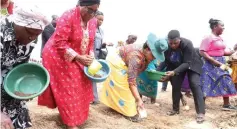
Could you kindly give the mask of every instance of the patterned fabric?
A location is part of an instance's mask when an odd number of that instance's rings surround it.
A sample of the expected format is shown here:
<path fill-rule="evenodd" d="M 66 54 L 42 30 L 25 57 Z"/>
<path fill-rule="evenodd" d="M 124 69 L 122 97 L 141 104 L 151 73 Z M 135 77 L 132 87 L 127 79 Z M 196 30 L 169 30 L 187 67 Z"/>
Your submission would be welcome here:
<path fill-rule="evenodd" d="M 142 95 L 144 95 L 148 97 L 155 98 L 156 98 L 157 94 L 157 91 L 158 85 L 157 81 L 149 80 L 147 77 L 145 72 L 141 72 L 143 73 L 140 73 L 136 80 L 138 88 L 139 93 Z M 153 60 L 153 61 L 149 63 L 147 69 L 145 70 L 156 70 L 156 66 L 158 66 L 160 62 L 156 60 Z"/>
<path fill-rule="evenodd" d="M 16 8 L 14 8 L 13 19 L 14 19 L 14 23 L 20 26 L 23 26 L 29 28 L 44 30 L 45 26 L 46 26 L 50 23 L 49 22 L 46 17 L 42 14 L 40 12 L 37 6 L 25 6 L 27 7 L 16 6 Z"/>
<path fill-rule="evenodd" d="M 126 66 L 128 66 L 128 82 L 130 86 L 136 86 L 136 79 L 141 72 L 145 70 L 148 64 L 147 64 L 145 60 L 145 56 L 142 53 L 142 47 L 136 44 L 130 44 L 132 45 L 127 45 L 122 47 L 119 49 L 119 53 L 124 62 L 125 62 Z"/>
<path fill-rule="evenodd" d="M 17 42 L 14 33 L 13 22 L 8 19 L 3 19 L 1 22 L 1 54 L 0 52 L 1 58 L 1 81 L 0 79 L 1 87 L 1 110 L 3 113 L 8 115 L 11 119 L 15 128 L 18 129 L 24 129 L 32 126 L 31 121 L 28 113 L 28 109 L 26 105 L 26 101 L 15 99 L 9 96 L 5 91 L 3 87 L 3 82 L 4 78 L 11 69 L 18 65 L 23 63 L 28 62 L 31 53 L 35 45 L 35 43 L 30 43 L 27 45 L 19 45 L 19 42 Z"/>
<path fill-rule="evenodd" d="M 232 72 L 231 77 L 233 81 L 233 83 L 235 83 L 236 85 L 237 81 L 237 63 L 235 63 L 231 64 L 231 66 Z"/>
<path fill-rule="evenodd" d="M 122 114 L 126 116 L 135 116 L 137 113 L 135 99 L 132 94 L 130 90 L 128 80 L 127 82 L 128 76 L 128 68 L 125 64 L 125 63 L 118 54 L 113 54 L 115 55 L 110 54 L 106 59 L 111 69 L 111 72 L 108 78 L 101 84 L 103 85 L 102 90 L 100 96 L 100 101 L 107 106 Z"/>
<path fill-rule="evenodd" d="M 231 55 L 229 59 L 231 63 L 232 74 L 231 75 L 232 79 L 235 84 L 237 83 L 237 52 L 235 52 L 235 53 Z"/>
<path fill-rule="evenodd" d="M 171 64 L 172 63 L 181 63 L 181 52 L 177 51 L 172 51 L 170 57 Z"/>
<path fill-rule="evenodd" d="M 66 53 L 64 54 L 64 58 L 70 62 L 78 55 L 77 52 L 76 53 L 73 49 L 69 48 L 67 50 L 66 48 Z"/>
<path fill-rule="evenodd" d="M 81 26 L 81 19 L 80 12 L 79 8 L 75 8 L 65 12 L 58 20 L 56 30 L 52 36 L 46 44 L 44 48 L 42 58 L 43 66 L 49 71 L 50 77 L 50 85 L 43 94 L 39 96 L 38 100 L 38 104 L 41 105 L 46 106 L 50 108 L 54 108 L 58 107 L 59 112 L 62 119 L 63 123 L 69 126 L 74 126 L 82 124 L 87 120 L 89 111 L 89 103 L 93 100 L 92 87 L 92 83 L 85 75 L 83 70 L 84 66 L 78 62 L 73 60 L 64 55 L 73 50 L 74 51 L 78 54 L 83 55 L 88 54 L 93 51 L 93 47 L 96 28 L 96 21 L 92 19 L 88 24 L 88 30 L 87 37 L 85 41 L 85 32 Z"/>
<path fill-rule="evenodd" d="M 232 80 L 228 72 L 229 71 L 224 71 L 220 69 L 221 68 L 215 66 L 208 61 L 204 59 L 204 64 L 202 68 L 203 72 L 200 78 L 202 90 L 204 94 L 205 97 L 213 97 L 222 96 L 226 97 L 234 95 L 236 95 L 236 90 Z M 224 64 L 225 64 L 225 58 L 223 57 L 212 57 L 216 60 Z"/>

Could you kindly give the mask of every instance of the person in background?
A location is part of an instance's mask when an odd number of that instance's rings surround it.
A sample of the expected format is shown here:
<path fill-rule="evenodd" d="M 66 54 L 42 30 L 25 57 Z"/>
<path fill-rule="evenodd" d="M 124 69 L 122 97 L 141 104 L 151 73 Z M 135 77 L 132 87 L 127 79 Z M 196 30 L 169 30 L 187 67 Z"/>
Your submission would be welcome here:
<path fill-rule="evenodd" d="M 52 19 L 51 24 L 52 24 L 55 29 L 56 27 L 57 19 L 60 18 L 56 15 L 52 15 Z"/>
<path fill-rule="evenodd" d="M 96 59 L 100 59 L 99 54 L 101 51 L 101 49 L 106 49 L 106 46 L 113 46 L 113 44 L 112 43 L 108 43 L 104 42 L 104 32 L 101 27 L 102 24 L 104 20 L 104 14 L 102 12 L 98 11 L 97 11 L 95 15 L 95 16 L 97 20 L 97 27 L 94 43 L 94 55 Z M 94 102 L 93 100 L 92 104 L 98 104 L 99 102 L 98 94 L 97 90 L 97 86 L 95 82 L 93 82 L 93 88 Z"/>
<path fill-rule="evenodd" d="M 48 27 L 47 25 L 43 31 L 41 36 L 42 36 L 41 52 L 41 56 L 42 56 L 42 52 L 45 45 L 50 38 L 53 34 L 55 30 L 55 26 L 54 28 L 52 21 L 50 25 L 49 23 Z"/>
<path fill-rule="evenodd" d="M 57 26 L 55 32 L 48 41 L 45 46 L 43 50 L 42 58 L 43 66 L 49 71 L 50 77 L 50 82 L 49 86 L 43 94 L 38 97 L 38 104 L 44 106 L 51 108 L 58 108 L 59 113 L 63 123 L 67 126 L 67 129 L 78 129 L 77 125 L 78 126 L 84 123 L 88 118 L 90 102 L 92 102 L 93 98 L 92 83 L 86 75 L 85 76 L 84 69 L 85 66 L 89 66 L 92 62 L 94 58 L 94 41 L 97 25 L 96 27 L 97 22 L 94 18 L 95 14 L 98 9 L 100 4 L 100 0 L 79 0 L 78 5 L 74 8 L 67 11 L 57 20 Z"/>
<path fill-rule="evenodd" d="M 196 118 L 197 123 L 202 123 L 204 120 L 205 109 L 202 91 L 200 85 L 200 79 L 201 69 L 202 67 L 201 60 L 197 53 L 196 53 L 192 43 L 190 40 L 180 37 L 180 34 L 178 30 L 171 30 L 168 34 L 169 49 L 165 52 L 165 66 L 167 67 L 166 72 L 166 76 L 161 79 L 161 81 L 166 81 L 170 80 L 172 86 L 172 90 L 173 110 L 166 113 L 171 116 L 174 115 L 179 114 L 179 112 L 180 106 L 179 106 L 181 95 L 182 97 L 181 90 L 182 84 L 185 77 L 185 74 L 187 74 L 189 83 L 193 94 L 195 105 L 197 115 Z"/>
<path fill-rule="evenodd" d="M 136 42 L 137 38 L 137 36 L 135 35 L 129 35 L 127 40 L 126 41 L 126 45 L 132 44 Z"/>
<path fill-rule="evenodd" d="M 25 7 L 19 7 L 19 6 L 14 9 L 13 17 L 10 16 L 1 21 L 1 51 L 0 55 L 1 59 L 1 81 L 0 79 L 1 87 L 1 115 L 5 118 L 1 118 L 2 126 L 9 126 L 13 125 L 17 129 L 23 129 L 31 127 L 32 125 L 30 118 L 28 109 L 26 105 L 26 101 L 13 98 L 7 94 L 3 87 L 4 87 L 3 81 L 5 76 L 7 75 L 10 70 L 19 65 L 28 62 L 31 54 L 36 44 L 33 41 L 41 34 L 45 27 L 49 23 L 44 15 L 40 13 L 39 9 L 35 6 Z"/>
<path fill-rule="evenodd" d="M 209 22 L 212 33 L 211 35 L 207 36 L 203 39 L 201 44 L 200 47 L 200 53 L 203 58 L 204 63 L 203 64 L 201 78 L 200 78 L 202 90 L 205 98 L 208 97 L 216 97 L 220 96 L 223 97 L 224 104 L 223 105 L 222 109 L 225 110 L 237 110 L 237 107 L 232 106 L 229 101 L 229 97 L 237 94 L 234 84 L 228 72 L 228 68 L 226 65 L 226 61 L 224 56 L 229 56 L 233 54 L 234 52 L 227 49 L 226 50 L 226 45 L 223 40 L 220 36 L 223 32 L 224 28 L 224 25 L 222 21 L 215 19 L 210 19 Z"/>
<path fill-rule="evenodd" d="M 10 0 L 1 0 L 1 15 L 4 16 L 10 15 L 14 13 L 13 12 L 14 2 L 13 2 Z"/>
<path fill-rule="evenodd" d="M 237 89 L 237 43 L 236 45 L 235 43 L 234 48 L 235 53 L 230 56 L 230 62 L 229 63 L 232 70 L 231 77 L 233 81 L 233 82 L 235 85 L 236 91 Z"/>
<path fill-rule="evenodd" d="M 125 43 L 123 41 L 119 41 L 117 47 L 120 47 L 126 45 L 132 44 L 136 42 L 137 38 L 137 36 L 135 35 L 129 35 Z"/>
<path fill-rule="evenodd" d="M 156 59 L 160 60 L 164 60 L 164 55 L 163 57 L 164 52 L 168 47 L 167 41 L 163 39 L 164 40 L 158 40 L 156 36 L 152 33 L 147 36 L 147 42 L 143 44 L 143 48 L 140 44 L 134 44 L 126 45 L 117 49 L 117 51 L 108 55 L 106 61 L 108 62 L 111 69 L 111 72 L 108 78 L 103 83 L 102 91 L 100 97 L 101 102 L 107 106 L 113 109 L 127 117 L 133 122 L 137 122 L 142 119 L 140 119 L 138 111 L 141 110 L 145 110 L 143 102 L 138 92 L 136 79 L 140 73 L 144 71 L 152 60 Z"/>

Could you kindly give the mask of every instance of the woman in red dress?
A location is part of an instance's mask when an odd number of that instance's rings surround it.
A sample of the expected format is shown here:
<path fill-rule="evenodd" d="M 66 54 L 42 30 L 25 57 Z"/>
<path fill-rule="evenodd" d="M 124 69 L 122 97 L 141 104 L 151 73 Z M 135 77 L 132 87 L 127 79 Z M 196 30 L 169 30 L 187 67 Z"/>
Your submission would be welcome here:
<path fill-rule="evenodd" d="M 59 112 L 62 120 L 64 124 L 66 124 L 68 129 L 78 129 L 77 126 L 83 124 L 87 120 L 90 102 L 93 100 L 92 83 L 86 76 L 83 71 L 83 67 L 90 65 L 93 59 L 93 47 L 96 28 L 96 20 L 97 19 L 93 18 L 100 4 L 100 0 L 79 0 L 79 5 L 75 8 L 65 12 L 57 21 L 57 26 L 56 30 L 49 40 L 46 44 L 43 51 L 42 57 L 42 61 L 44 66 L 48 71 L 50 75 L 50 85 L 46 91 L 38 98 L 38 104 L 52 108 L 58 107 Z"/>

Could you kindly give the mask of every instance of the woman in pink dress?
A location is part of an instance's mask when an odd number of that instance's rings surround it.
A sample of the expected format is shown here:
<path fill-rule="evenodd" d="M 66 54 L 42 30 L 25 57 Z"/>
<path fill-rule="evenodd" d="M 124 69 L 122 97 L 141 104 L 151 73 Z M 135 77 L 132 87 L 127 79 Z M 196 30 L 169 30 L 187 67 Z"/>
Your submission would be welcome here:
<path fill-rule="evenodd" d="M 57 21 L 57 26 L 56 30 L 49 40 L 46 44 L 43 51 L 42 60 L 44 66 L 48 71 L 50 75 L 50 85 L 46 91 L 40 96 L 38 100 L 38 104 L 52 108 L 58 107 L 59 112 L 62 120 L 64 124 L 66 124 L 68 129 L 78 129 L 77 126 L 82 124 L 86 121 L 88 117 L 89 105 L 93 98 L 92 87 L 92 83 L 86 76 L 83 71 L 83 67 L 90 65 L 93 59 L 93 47 L 96 28 L 96 19 L 92 17 L 94 17 L 95 13 L 98 9 L 101 0 L 79 0 L 79 5 L 75 8 L 65 12 Z"/>
<path fill-rule="evenodd" d="M 202 73 L 200 78 L 202 91 L 205 98 L 208 97 L 223 97 L 223 105 L 222 110 L 229 111 L 237 111 L 237 107 L 234 106 L 230 104 L 229 97 L 237 95 L 237 90 L 236 92 L 235 86 L 228 71 L 228 67 L 226 65 L 226 61 L 224 56 L 229 56 L 233 54 L 234 52 L 227 49 L 226 50 L 226 45 L 223 40 L 221 36 L 224 30 L 224 25 L 222 21 L 215 19 L 210 19 L 209 21 L 210 27 L 212 31 L 212 34 L 204 38 L 200 46 L 200 53 L 203 58 L 203 62 Z"/>

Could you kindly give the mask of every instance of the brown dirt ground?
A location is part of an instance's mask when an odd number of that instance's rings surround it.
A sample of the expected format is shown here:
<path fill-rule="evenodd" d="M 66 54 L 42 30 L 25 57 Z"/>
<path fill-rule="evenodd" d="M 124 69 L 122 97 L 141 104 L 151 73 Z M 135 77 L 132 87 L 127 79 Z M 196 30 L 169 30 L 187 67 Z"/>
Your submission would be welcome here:
<path fill-rule="evenodd" d="M 167 116 L 165 113 L 171 109 L 171 88 L 166 92 L 159 92 L 158 94 L 157 103 L 152 105 L 148 103 L 145 104 L 148 114 L 148 118 L 139 123 L 134 123 L 124 118 L 123 116 L 102 104 L 96 105 L 91 105 L 89 117 L 85 124 L 80 126 L 81 129 L 237 129 L 237 112 L 231 112 L 221 111 L 222 100 L 221 98 L 209 99 L 207 101 L 206 121 L 202 124 L 196 124 L 195 119 L 195 112 L 193 100 L 192 98 L 187 98 L 189 107 L 190 105 L 190 110 L 188 111 L 181 110 L 180 115 L 174 116 Z M 37 99 L 34 100 L 28 103 L 28 104 L 33 125 L 32 129 L 65 129 L 65 126 L 60 122 L 59 118 L 59 114 L 57 109 L 53 110 L 43 107 L 37 106 Z M 235 101 L 235 105 L 237 105 L 237 98 Z M 149 101 L 146 97 L 144 101 Z"/>

